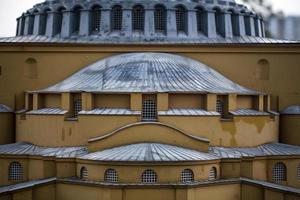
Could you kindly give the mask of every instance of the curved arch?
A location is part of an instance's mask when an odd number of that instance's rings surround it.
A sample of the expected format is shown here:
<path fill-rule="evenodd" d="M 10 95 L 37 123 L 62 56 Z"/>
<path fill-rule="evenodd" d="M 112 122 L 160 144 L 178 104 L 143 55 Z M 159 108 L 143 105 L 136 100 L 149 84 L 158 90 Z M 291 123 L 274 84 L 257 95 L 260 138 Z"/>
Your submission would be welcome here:
<path fill-rule="evenodd" d="M 21 163 L 14 161 L 9 164 L 8 172 L 8 176 L 9 180 L 11 180 L 18 181 L 23 180 L 23 168 L 21 164 Z"/>
<path fill-rule="evenodd" d="M 272 170 L 272 180 L 276 182 L 285 181 L 287 180 L 287 170 L 286 165 L 282 162 L 277 162 L 274 166 Z"/>
<path fill-rule="evenodd" d="M 57 12 L 61 12 L 65 10 L 67 10 L 67 8 L 65 6 L 61 5 L 59 6 L 55 9 Z"/>
<path fill-rule="evenodd" d="M 180 182 L 185 183 L 193 182 L 194 180 L 194 172 L 190 169 L 184 169 L 181 173 Z"/>
<path fill-rule="evenodd" d="M 112 132 L 99 137 L 92 138 L 88 140 L 89 144 L 89 151 L 98 151 L 99 149 L 103 149 L 112 148 L 117 146 L 135 143 L 144 142 L 152 142 L 163 143 L 172 145 L 176 146 L 180 146 L 206 152 L 208 151 L 208 146 L 209 140 L 205 138 L 190 135 L 181 130 L 169 125 L 157 122 L 140 122 L 128 125 L 127 125 L 115 130 Z"/>
<path fill-rule="evenodd" d="M 213 180 L 217 179 L 217 168 L 216 167 L 212 167 L 209 172 L 209 180 Z"/>
<path fill-rule="evenodd" d="M 102 8 L 102 6 L 98 3 L 93 3 L 89 5 L 88 9 L 92 10 L 93 9 L 96 7 L 98 7 Z"/>
<path fill-rule="evenodd" d="M 80 179 L 83 180 L 87 180 L 88 178 L 88 171 L 86 167 L 84 165 L 82 168 L 81 166 L 80 173 Z"/>
<path fill-rule="evenodd" d="M 107 169 L 104 174 L 104 180 L 105 182 L 114 183 L 118 182 L 118 174 L 116 170 L 114 169 Z"/>
<path fill-rule="evenodd" d="M 156 183 L 157 181 L 157 174 L 154 170 L 150 169 L 148 169 L 144 171 L 141 176 L 141 182 L 144 183 L 150 184 L 152 183 Z"/>
<path fill-rule="evenodd" d="M 77 4 L 73 6 L 72 5 L 71 11 L 79 10 L 80 9 L 84 9 L 84 6 L 81 4 Z"/>

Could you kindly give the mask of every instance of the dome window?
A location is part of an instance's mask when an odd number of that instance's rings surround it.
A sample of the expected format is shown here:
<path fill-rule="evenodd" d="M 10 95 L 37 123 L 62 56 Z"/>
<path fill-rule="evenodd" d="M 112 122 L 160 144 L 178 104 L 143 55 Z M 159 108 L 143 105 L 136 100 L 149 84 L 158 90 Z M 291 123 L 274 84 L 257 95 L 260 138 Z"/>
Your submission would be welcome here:
<path fill-rule="evenodd" d="M 121 31 L 122 27 L 122 7 L 120 6 L 114 6 L 111 11 L 111 25 L 112 31 Z"/>
<path fill-rule="evenodd" d="M 143 32 L 144 30 L 144 24 L 145 16 L 145 12 L 143 7 L 138 5 L 139 6 L 135 6 L 132 11 L 132 18 L 133 30 L 136 31 Z"/>
<path fill-rule="evenodd" d="M 233 36 L 239 36 L 239 15 L 235 14 L 233 10 L 231 10 L 229 11 L 230 15 L 232 27 L 232 30 Z"/>
<path fill-rule="evenodd" d="M 57 15 L 56 19 L 57 17 L 56 22 L 58 23 L 55 23 L 55 34 L 61 34 L 62 27 L 63 21 L 63 11 L 67 10 L 65 9 L 67 8 L 62 7 L 57 10 Z"/>
<path fill-rule="evenodd" d="M 118 182 L 118 175 L 116 170 L 114 169 L 109 169 L 105 171 L 104 178 L 105 182 L 115 183 Z"/>
<path fill-rule="evenodd" d="M 155 8 L 154 14 L 155 28 L 155 32 L 161 33 L 165 33 L 166 31 L 166 10 L 163 6 L 159 5 L 158 4 Z"/>
<path fill-rule="evenodd" d="M 204 32 L 204 10 L 202 8 L 198 7 L 197 9 L 196 7 L 196 12 L 197 24 L 197 28 L 198 32 Z"/>
<path fill-rule="evenodd" d="M 92 28 L 93 32 L 98 32 L 100 31 L 101 21 L 101 7 L 99 6 L 94 6 L 92 9 Z"/>
<path fill-rule="evenodd" d="M 193 182 L 194 180 L 194 174 L 192 170 L 188 169 L 184 169 L 181 173 L 181 182 L 184 183 Z"/>
<path fill-rule="evenodd" d="M 88 171 L 86 167 L 82 167 L 80 171 L 80 179 L 83 180 L 87 180 L 88 178 Z"/>
<path fill-rule="evenodd" d="M 209 172 L 209 180 L 213 180 L 217 179 L 217 171 L 216 167 L 212 167 Z"/>
<path fill-rule="evenodd" d="M 157 175 L 155 171 L 153 170 L 145 170 L 142 174 L 142 178 L 141 176 L 142 180 L 141 179 L 142 183 L 148 183 L 146 184 L 156 183 L 157 181 Z"/>
<path fill-rule="evenodd" d="M 9 180 L 17 181 L 22 180 L 23 180 L 23 170 L 22 165 L 18 162 L 12 162 L 11 164 L 10 162 L 9 169 Z"/>
<path fill-rule="evenodd" d="M 73 22 L 71 22 L 72 26 L 72 33 L 79 33 L 80 27 L 81 11 L 82 7 L 78 6 L 79 7 L 75 7 L 73 10 L 71 21 Z"/>
<path fill-rule="evenodd" d="M 183 6 L 177 6 L 176 9 L 176 20 L 177 32 L 186 32 L 187 21 L 186 10 Z"/>
<path fill-rule="evenodd" d="M 215 17 L 216 33 L 219 35 L 223 35 L 223 31 L 222 28 L 224 25 L 224 19 L 220 9 L 218 8 L 214 9 L 215 11 Z"/>
<path fill-rule="evenodd" d="M 277 162 L 273 168 L 272 175 L 272 177 L 273 181 L 278 182 L 282 181 L 286 181 L 287 179 L 286 173 L 287 175 L 286 165 L 284 163 L 280 162 L 278 164 Z"/>
<path fill-rule="evenodd" d="M 48 8 L 46 9 L 45 9 L 41 16 L 40 20 L 40 24 L 41 28 L 40 29 L 40 33 L 41 35 L 45 35 L 46 34 L 47 22 L 48 16 L 48 12 L 52 11 Z"/>

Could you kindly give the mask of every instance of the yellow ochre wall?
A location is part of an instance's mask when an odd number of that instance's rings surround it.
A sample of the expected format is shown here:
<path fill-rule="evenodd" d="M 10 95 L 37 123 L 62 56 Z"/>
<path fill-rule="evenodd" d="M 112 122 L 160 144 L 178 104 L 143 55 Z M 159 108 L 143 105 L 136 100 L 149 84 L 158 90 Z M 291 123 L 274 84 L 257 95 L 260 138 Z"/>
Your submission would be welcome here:
<path fill-rule="evenodd" d="M 3 103 L 13 108 L 20 109 L 24 107 L 24 91 L 44 88 L 63 80 L 83 67 L 94 62 L 114 54 L 133 52 L 139 51 L 164 52 L 174 53 L 189 57 L 204 63 L 215 69 L 235 82 L 247 87 L 272 94 L 272 109 L 281 109 L 293 104 L 299 103 L 300 99 L 299 91 L 298 76 L 300 69 L 297 64 L 300 62 L 300 48 L 296 46 L 267 46 L 263 47 L 253 46 L 249 47 L 245 46 L 209 47 L 203 46 L 161 45 L 143 45 L 137 46 L 133 45 L 113 46 L 107 45 L 86 47 L 82 46 L 71 47 L 65 46 L 14 46 L 0 46 L 0 62 L 3 72 L 0 78 L 0 103 Z M 31 58 L 35 59 L 37 63 L 37 74 L 34 76 L 27 76 L 24 71 L 26 67 L 26 60 Z M 262 72 L 260 62 L 263 59 L 268 60 L 270 68 L 267 72 Z M 259 73 L 269 73 L 265 76 Z M 14 95 L 16 95 L 16 99 L 14 103 Z"/>
<path fill-rule="evenodd" d="M 283 134 L 280 134 L 280 142 L 289 144 L 296 145 L 300 146 L 300 115 L 281 115 L 280 122 L 280 132 Z"/>

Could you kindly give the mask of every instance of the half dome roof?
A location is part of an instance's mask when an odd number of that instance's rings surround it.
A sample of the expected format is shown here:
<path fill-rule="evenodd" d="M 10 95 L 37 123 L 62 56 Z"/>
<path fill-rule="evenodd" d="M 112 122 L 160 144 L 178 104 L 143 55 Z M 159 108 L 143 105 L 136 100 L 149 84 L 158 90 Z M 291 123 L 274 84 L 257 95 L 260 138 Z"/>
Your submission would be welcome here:
<path fill-rule="evenodd" d="M 230 93 L 245 94 L 259 94 L 256 91 L 246 88 L 235 83 L 206 65 L 192 59 L 178 55 L 162 53 L 130 53 L 113 56 L 99 61 L 82 69 L 78 72 L 61 82 L 45 89 L 35 92 L 48 93 L 75 92 L 93 92 L 97 93 L 110 92 L 124 92 L 128 93 L 135 92 L 151 93 L 158 92 L 181 92 L 204 93 L 211 93 L 226 94 Z"/>

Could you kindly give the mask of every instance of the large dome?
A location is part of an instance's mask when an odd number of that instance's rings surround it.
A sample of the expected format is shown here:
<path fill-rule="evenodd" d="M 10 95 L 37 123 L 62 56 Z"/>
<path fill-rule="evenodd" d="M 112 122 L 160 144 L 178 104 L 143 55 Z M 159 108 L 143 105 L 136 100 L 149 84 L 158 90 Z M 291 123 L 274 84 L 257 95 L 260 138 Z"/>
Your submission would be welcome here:
<path fill-rule="evenodd" d="M 243 5 L 238 4 L 233 0 L 164 0 L 160 1 L 156 0 L 47 0 L 26 11 L 18 20 L 17 36 L 39 36 L 38 41 L 48 40 L 44 37 L 76 41 L 81 40 L 85 41 L 118 42 L 179 42 L 215 40 L 220 41 L 230 38 L 239 38 L 248 37 L 259 38 L 264 37 L 264 26 L 263 19 Z M 258 42 L 262 40 L 253 39 Z"/>
<path fill-rule="evenodd" d="M 38 91 L 39 92 L 90 92 L 150 92 L 184 92 L 207 93 L 219 93 L 224 94 L 228 93 L 247 94 L 257 94 L 256 91 L 243 87 L 233 82 L 206 65 L 186 57 L 172 54 L 160 53 L 130 53 L 113 56 L 99 61 L 84 68 L 60 83 L 45 89 Z"/>

